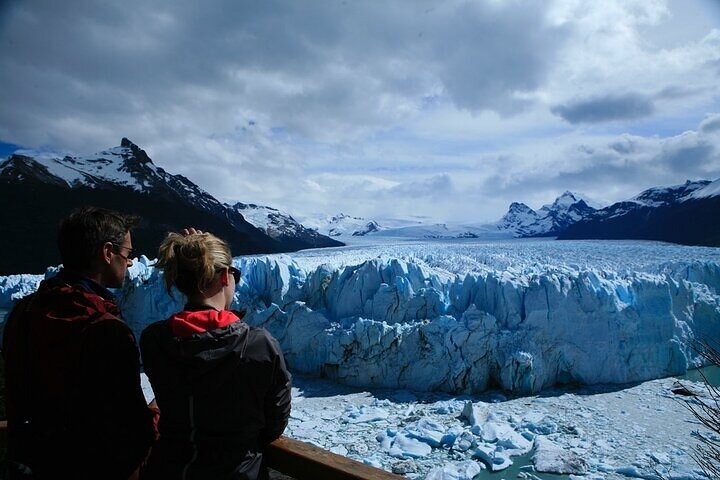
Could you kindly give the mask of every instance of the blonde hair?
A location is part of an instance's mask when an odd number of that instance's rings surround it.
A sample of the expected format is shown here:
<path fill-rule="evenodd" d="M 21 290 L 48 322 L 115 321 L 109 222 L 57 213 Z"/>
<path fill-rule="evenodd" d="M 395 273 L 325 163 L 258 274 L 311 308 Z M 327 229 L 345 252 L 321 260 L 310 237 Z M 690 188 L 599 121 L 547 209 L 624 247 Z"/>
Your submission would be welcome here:
<path fill-rule="evenodd" d="M 162 243 L 159 248 L 157 267 L 164 269 L 164 280 L 169 294 L 173 285 L 186 295 L 197 293 L 203 293 L 212 283 L 220 270 L 232 266 L 232 258 L 229 246 L 226 242 L 209 233 L 183 235 L 176 233 L 170 233 Z"/>

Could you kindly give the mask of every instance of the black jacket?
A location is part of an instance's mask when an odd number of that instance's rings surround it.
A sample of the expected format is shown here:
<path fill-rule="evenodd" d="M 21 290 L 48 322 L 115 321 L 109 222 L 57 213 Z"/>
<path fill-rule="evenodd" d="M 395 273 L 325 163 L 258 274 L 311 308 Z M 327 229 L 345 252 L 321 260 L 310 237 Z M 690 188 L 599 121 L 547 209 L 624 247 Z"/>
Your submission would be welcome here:
<path fill-rule="evenodd" d="M 33 478 L 119 479 L 126 480 L 146 456 L 154 437 L 153 416 L 146 403 L 140 385 L 140 365 L 137 347 L 131 330 L 119 317 L 119 310 L 110 292 L 91 281 L 63 269 L 57 276 L 42 282 L 37 292 L 20 300 L 6 321 L 3 343 L 6 382 L 8 429 L 8 455 L 11 465 L 27 465 L 33 470 Z"/>
<path fill-rule="evenodd" d="M 262 450 L 269 443 L 280 436 L 286 427 L 290 411 L 291 379 L 277 341 L 264 329 L 252 328 L 240 320 L 221 328 L 181 337 L 173 335 L 170 319 L 152 324 L 142 332 L 140 346 L 145 369 L 153 388 L 161 412 L 159 426 L 160 437 L 153 449 L 143 478 L 160 479 L 246 479 L 266 478 L 267 473 L 262 462 Z"/>

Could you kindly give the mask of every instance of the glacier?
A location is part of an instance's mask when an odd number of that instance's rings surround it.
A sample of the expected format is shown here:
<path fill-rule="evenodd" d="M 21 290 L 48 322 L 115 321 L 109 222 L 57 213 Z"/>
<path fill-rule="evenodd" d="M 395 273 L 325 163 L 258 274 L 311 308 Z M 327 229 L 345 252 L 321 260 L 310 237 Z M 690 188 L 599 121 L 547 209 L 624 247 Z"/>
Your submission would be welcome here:
<path fill-rule="evenodd" d="M 245 310 L 248 324 L 265 327 L 278 339 L 293 372 L 324 377 L 347 385 L 455 393 L 475 393 L 497 387 L 516 394 L 529 394 L 557 385 L 638 382 L 682 373 L 703 363 L 693 348 L 700 340 L 720 340 L 720 255 L 716 249 L 674 246 L 650 242 L 546 242 L 433 242 L 316 250 L 289 255 L 236 257 L 233 264 L 244 272 L 235 294 L 234 308 Z M 166 294 L 161 272 L 144 256 L 131 267 L 124 287 L 118 294 L 125 319 L 137 336 L 146 325 L 166 317 L 183 306 L 181 293 Z M 18 296 L 37 287 L 37 277 L 0 277 L 0 308 L 7 308 Z"/>

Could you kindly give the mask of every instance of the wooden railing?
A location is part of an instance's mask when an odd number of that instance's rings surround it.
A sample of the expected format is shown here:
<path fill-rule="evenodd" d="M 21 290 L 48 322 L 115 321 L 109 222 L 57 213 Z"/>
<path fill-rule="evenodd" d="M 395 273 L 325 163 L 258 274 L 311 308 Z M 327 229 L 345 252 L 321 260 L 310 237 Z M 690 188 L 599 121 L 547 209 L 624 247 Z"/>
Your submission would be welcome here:
<path fill-rule="evenodd" d="M 298 480 L 400 480 L 405 478 L 331 452 L 304 442 L 282 436 L 269 445 L 265 452 L 267 464 L 269 468 Z M 5 448 L 7 444 L 7 421 L 0 421 L 0 447 Z"/>

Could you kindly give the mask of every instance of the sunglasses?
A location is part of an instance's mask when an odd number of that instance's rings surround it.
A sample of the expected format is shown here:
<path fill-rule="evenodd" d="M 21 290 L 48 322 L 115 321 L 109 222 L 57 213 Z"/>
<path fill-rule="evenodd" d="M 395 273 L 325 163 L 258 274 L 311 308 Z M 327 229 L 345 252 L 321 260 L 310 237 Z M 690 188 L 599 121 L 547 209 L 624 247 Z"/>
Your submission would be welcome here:
<path fill-rule="evenodd" d="M 232 275 L 236 284 L 238 284 L 240 280 L 241 276 L 241 271 L 238 269 L 234 267 L 229 267 L 229 271 Z"/>
<path fill-rule="evenodd" d="M 126 260 L 130 259 L 128 258 L 133 258 L 133 255 L 134 249 L 123 245 L 112 242 L 107 242 L 112 244 L 118 251 L 117 250 L 117 255 L 118 255 Z M 123 248 L 127 250 L 127 254 L 126 256 L 121 254 L 120 251 Z"/>

